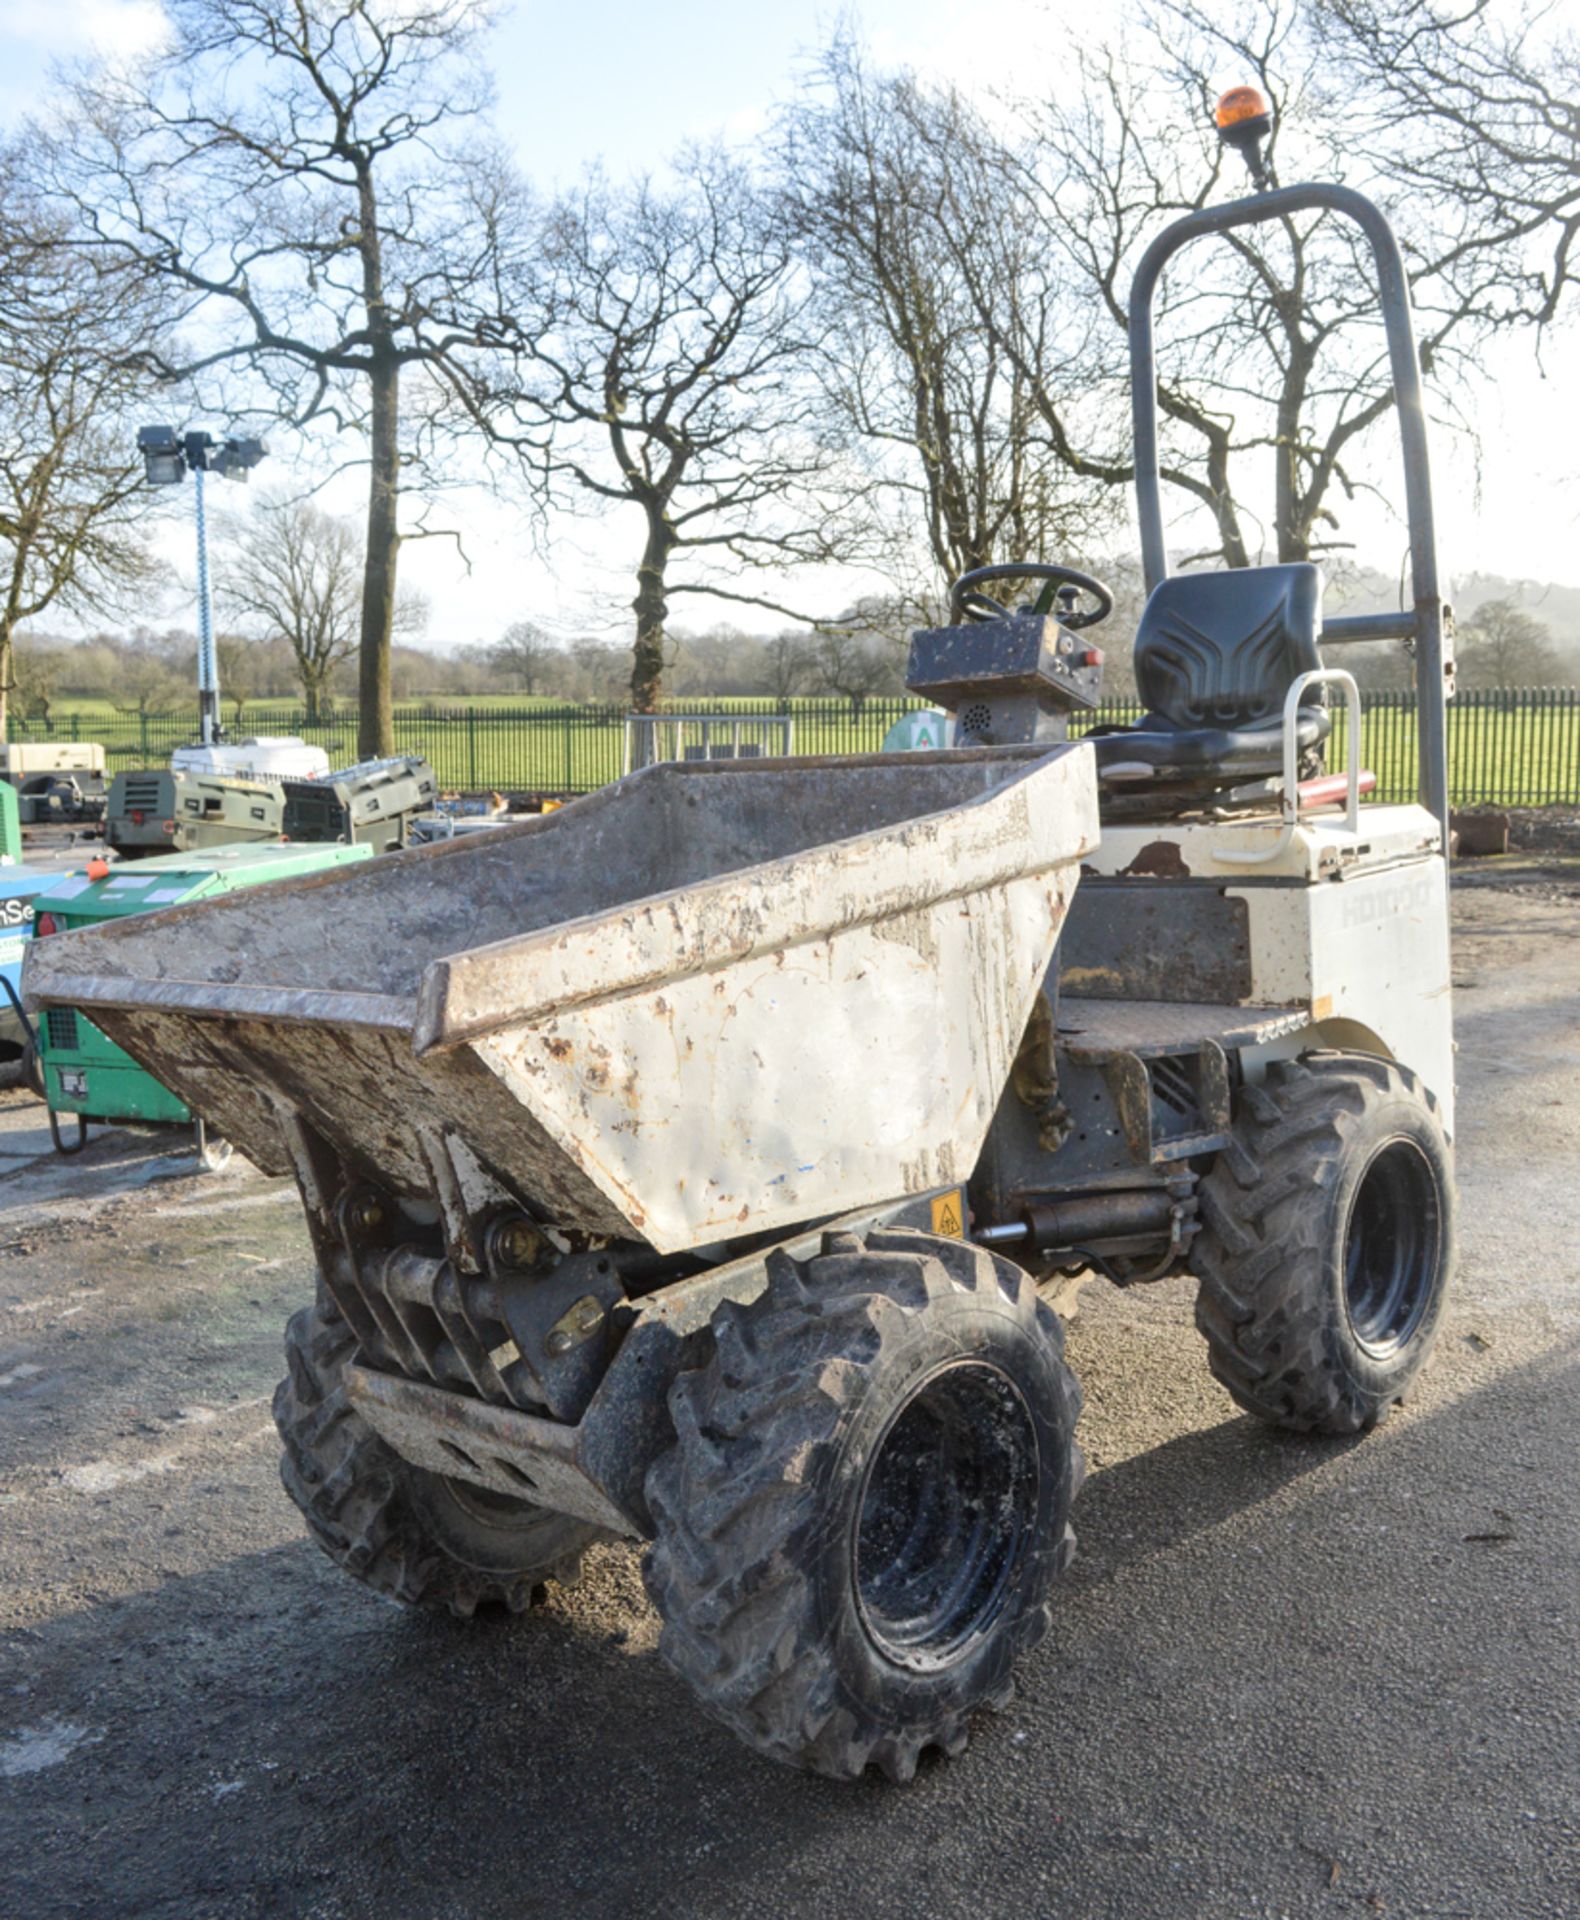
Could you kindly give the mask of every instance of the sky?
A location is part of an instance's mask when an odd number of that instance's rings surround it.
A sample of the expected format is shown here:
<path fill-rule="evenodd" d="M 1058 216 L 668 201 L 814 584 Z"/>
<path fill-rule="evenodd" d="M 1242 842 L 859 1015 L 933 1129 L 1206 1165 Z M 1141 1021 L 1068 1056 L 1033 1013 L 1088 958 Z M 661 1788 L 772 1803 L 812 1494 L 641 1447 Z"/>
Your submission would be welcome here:
<path fill-rule="evenodd" d="M 880 65 L 901 63 L 982 91 L 1011 76 L 1019 86 L 1058 85 L 1068 43 L 1068 0 L 864 0 L 857 11 L 787 0 L 768 7 L 727 0 L 597 0 L 592 4 L 519 0 L 494 37 L 497 120 L 529 176 L 543 189 L 570 182 L 595 159 L 616 175 L 656 166 L 686 138 L 754 139 L 838 25 L 852 20 Z M 1440 435 L 1434 446 L 1441 555 L 1447 571 L 1580 583 L 1580 452 L 1551 423 L 1580 414 L 1580 329 L 1549 342 L 1541 365 L 1528 339 L 1507 345 L 1488 361 L 1477 419 L 1483 436 L 1479 472 L 1462 449 Z M 500 502 L 472 494 L 449 517 L 466 521 L 469 573 L 446 541 L 419 542 L 403 551 L 403 577 L 429 600 L 429 643 L 492 641 L 512 620 L 533 617 L 558 630 L 618 630 L 625 621 L 640 530 L 628 509 L 600 521 L 556 524 L 548 554 L 535 554 L 518 513 Z M 101 50 L 132 53 L 159 30 L 158 0 L 0 0 L 0 119 L 11 123 L 36 103 L 53 61 Z M 1361 557 L 1395 573 L 1403 541 L 1398 526 L 1371 509 L 1345 529 L 1360 539 Z M 833 613 L 863 582 L 835 573 L 798 582 L 797 601 Z M 287 438 L 276 436 L 274 479 L 299 478 Z M 1117 0 L 1083 0 L 1079 18 L 1090 27 L 1115 11 Z M 169 535 L 172 562 L 190 578 L 184 532 L 176 526 Z M 357 487 L 347 480 L 327 503 L 355 512 Z M 692 624 L 707 624 L 709 602 L 694 599 L 685 607 Z M 192 617 L 177 589 L 169 618 L 184 623 Z M 744 625 L 750 614 L 712 603 Z M 1396 471 L 1375 476 L 1392 489 Z"/>

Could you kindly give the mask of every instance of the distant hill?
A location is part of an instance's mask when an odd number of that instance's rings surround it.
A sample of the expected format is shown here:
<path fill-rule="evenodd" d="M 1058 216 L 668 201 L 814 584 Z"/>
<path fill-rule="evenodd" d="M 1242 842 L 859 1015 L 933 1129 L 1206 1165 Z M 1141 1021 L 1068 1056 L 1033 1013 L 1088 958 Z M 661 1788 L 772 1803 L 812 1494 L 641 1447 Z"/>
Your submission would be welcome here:
<path fill-rule="evenodd" d="M 1462 628 L 1471 622 L 1478 607 L 1490 601 L 1508 599 L 1548 626 L 1555 649 L 1580 663 L 1580 587 L 1475 572 L 1449 580 L 1456 622 Z M 1326 598 L 1330 612 L 1341 601 L 1346 611 L 1359 613 L 1386 610 L 1400 605 L 1400 586 L 1375 569 L 1330 569 Z"/>

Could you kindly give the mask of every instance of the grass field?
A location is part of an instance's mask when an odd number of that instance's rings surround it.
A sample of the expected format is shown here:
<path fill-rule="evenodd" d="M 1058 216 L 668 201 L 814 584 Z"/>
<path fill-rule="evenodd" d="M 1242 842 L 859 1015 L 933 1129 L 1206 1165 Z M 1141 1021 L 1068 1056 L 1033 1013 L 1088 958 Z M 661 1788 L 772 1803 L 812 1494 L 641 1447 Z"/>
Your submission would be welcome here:
<path fill-rule="evenodd" d="M 619 708 L 575 707 L 502 696 L 452 703 L 399 702 L 394 718 L 397 751 L 424 753 L 447 788 L 584 793 L 606 784 L 624 771 L 626 718 Z M 1573 689 L 1464 693 L 1448 708 L 1450 791 L 1456 804 L 1580 804 L 1580 693 Z M 789 720 L 792 752 L 808 755 L 875 752 L 897 718 L 922 706 L 921 701 L 885 698 L 856 709 L 848 701 L 797 699 L 780 709 L 771 701 L 721 698 L 704 709 L 740 721 L 742 743 L 778 752 Z M 143 715 L 116 711 L 106 702 L 58 702 L 48 729 L 37 722 L 13 723 L 12 739 L 88 739 L 104 743 L 111 770 L 164 763 L 172 749 L 196 736 L 196 711 Z M 1362 761 L 1379 776 L 1378 799 L 1403 800 L 1415 795 L 1415 705 L 1408 694 L 1373 694 L 1367 698 Z M 334 765 L 347 765 L 356 758 L 354 712 L 309 726 L 300 707 L 259 702 L 247 707 L 242 722 L 247 733 L 298 734 L 324 747 Z M 668 754 L 702 747 L 700 724 L 665 744 Z M 1134 705 L 1105 708 L 1092 719 L 1120 724 L 1137 717 Z M 1344 765 L 1342 715 L 1327 753 L 1331 767 Z"/>
<path fill-rule="evenodd" d="M 1454 805 L 1526 806 L 1580 802 L 1580 694 L 1570 688 L 1513 694 L 1470 691 L 1449 704 L 1447 715 L 1447 749 L 1450 797 Z M 1410 696 L 1371 696 L 1365 703 L 1361 764 L 1378 775 L 1377 799 L 1399 801 L 1416 796 L 1417 734 L 1414 704 Z M 1340 770 L 1345 764 L 1345 721 L 1340 713 L 1327 752 L 1328 766 Z"/>

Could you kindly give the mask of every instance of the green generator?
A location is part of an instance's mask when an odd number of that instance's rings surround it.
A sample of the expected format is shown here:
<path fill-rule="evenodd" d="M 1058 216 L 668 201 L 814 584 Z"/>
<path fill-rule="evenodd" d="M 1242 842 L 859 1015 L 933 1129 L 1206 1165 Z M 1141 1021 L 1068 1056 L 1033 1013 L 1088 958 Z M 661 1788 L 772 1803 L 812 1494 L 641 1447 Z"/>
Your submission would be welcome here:
<path fill-rule="evenodd" d="M 200 849 L 279 841 L 283 831 L 284 797 L 280 781 L 183 770 L 151 769 L 118 773 L 111 784 L 105 810 L 104 838 L 126 860 L 188 853 Z"/>
<path fill-rule="evenodd" d="M 20 811 L 17 790 L 8 783 L 0 781 L 0 862 L 9 863 L 20 861 L 21 852 Z"/>
<path fill-rule="evenodd" d="M 131 915 L 191 904 L 246 887 L 295 878 L 372 856 L 372 848 L 361 844 L 303 847 L 275 844 L 220 847 L 141 859 L 131 867 L 95 861 L 88 870 L 61 877 L 33 901 L 35 939 Z M 52 1135 L 58 1152 L 76 1152 L 86 1143 L 88 1123 L 146 1122 L 189 1125 L 195 1119 L 190 1110 L 75 1009 L 51 1007 L 40 1018 L 38 1048 Z M 197 1120 L 199 1152 L 205 1166 L 217 1166 L 230 1156 L 228 1146 L 207 1136 Z M 77 1118 L 77 1138 L 68 1146 L 58 1123 L 63 1113 Z"/>

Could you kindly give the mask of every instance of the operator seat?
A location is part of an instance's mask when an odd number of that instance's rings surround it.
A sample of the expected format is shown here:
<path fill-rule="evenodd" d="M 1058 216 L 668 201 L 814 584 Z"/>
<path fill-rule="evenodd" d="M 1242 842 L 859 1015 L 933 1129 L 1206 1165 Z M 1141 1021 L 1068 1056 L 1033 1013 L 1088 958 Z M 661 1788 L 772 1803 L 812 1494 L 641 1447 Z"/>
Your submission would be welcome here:
<path fill-rule="evenodd" d="M 1092 730 L 1099 775 L 1105 784 L 1143 789 L 1154 781 L 1201 791 L 1282 772 L 1282 706 L 1297 675 L 1318 668 L 1321 580 L 1315 564 L 1291 564 L 1168 576 L 1152 591 L 1144 610 L 1134 642 L 1133 672 L 1147 711 L 1130 727 Z M 1315 686 L 1298 714 L 1298 746 L 1302 755 L 1325 739 L 1332 723 Z"/>

